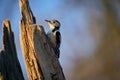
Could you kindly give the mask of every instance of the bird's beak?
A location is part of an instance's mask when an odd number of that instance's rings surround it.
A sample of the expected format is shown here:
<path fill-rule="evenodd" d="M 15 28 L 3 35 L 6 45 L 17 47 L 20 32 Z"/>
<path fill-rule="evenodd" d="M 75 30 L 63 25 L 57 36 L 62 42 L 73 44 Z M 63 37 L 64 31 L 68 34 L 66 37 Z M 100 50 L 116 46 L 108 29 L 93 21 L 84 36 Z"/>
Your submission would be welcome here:
<path fill-rule="evenodd" d="M 51 22 L 49 20 L 45 20 L 47 22 Z"/>

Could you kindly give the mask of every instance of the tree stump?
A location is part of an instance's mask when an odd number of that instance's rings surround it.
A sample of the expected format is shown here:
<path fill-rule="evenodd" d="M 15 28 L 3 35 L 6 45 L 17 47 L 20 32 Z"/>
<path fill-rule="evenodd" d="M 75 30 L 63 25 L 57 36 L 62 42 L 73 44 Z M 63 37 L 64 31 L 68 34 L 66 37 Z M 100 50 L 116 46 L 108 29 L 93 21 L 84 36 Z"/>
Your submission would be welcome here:
<path fill-rule="evenodd" d="M 59 62 L 58 58 L 55 57 L 55 54 L 52 47 L 51 48 L 51 44 L 50 42 L 47 38 L 46 33 L 44 31 L 43 27 L 39 25 L 35 24 L 36 23 L 35 18 L 33 15 L 33 14 L 30 8 L 28 0 L 19 0 L 20 10 L 21 19 L 20 22 L 20 41 L 22 52 L 24 59 L 25 64 L 26 66 L 28 77 L 29 80 L 65 80 L 65 78 L 61 67 Z"/>
<path fill-rule="evenodd" d="M 22 72 L 19 61 L 18 61 L 16 49 L 14 41 L 14 35 L 11 29 L 11 26 L 9 21 L 8 20 L 4 20 L 2 26 L 2 50 L 0 52 L 0 80 L 24 80 Z"/>

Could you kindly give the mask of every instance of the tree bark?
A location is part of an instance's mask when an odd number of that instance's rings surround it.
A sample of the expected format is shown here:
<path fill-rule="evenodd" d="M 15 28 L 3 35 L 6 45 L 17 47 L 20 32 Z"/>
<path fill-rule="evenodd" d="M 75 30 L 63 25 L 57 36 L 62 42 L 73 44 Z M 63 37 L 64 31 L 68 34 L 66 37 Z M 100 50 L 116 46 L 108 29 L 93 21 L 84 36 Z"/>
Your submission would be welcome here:
<path fill-rule="evenodd" d="M 0 80 L 24 80 L 22 72 L 19 61 L 18 62 L 17 54 L 14 42 L 14 35 L 12 31 L 11 30 L 11 26 L 9 21 L 8 20 L 4 20 L 2 26 L 2 50 L 0 52 Z"/>
<path fill-rule="evenodd" d="M 34 24 L 36 23 L 35 18 L 33 15 L 33 14 L 29 6 L 29 4 L 28 0 L 19 0 L 20 10 L 21 19 L 20 22 L 20 41 L 22 52 L 24 59 L 25 64 L 26 66 L 28 77 L 29 80 L 65 80 L 65 78 L 61 67 L 59 62 L 58 58 L 55 57 L 55 54 L 52 47 L 51 48 L 51 44 L 47 38 L 47 37 L 42 26 Z"/>

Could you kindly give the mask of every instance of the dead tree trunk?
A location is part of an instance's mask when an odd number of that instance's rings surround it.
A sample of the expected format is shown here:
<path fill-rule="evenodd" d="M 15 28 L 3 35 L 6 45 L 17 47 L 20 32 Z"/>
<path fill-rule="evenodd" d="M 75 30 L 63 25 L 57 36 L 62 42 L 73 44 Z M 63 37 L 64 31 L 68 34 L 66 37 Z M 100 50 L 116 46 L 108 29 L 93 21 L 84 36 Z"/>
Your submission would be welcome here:
<path fill-rule="evenodd" d="M 25 64 L 26 66 L 28 77 L 29 80 L 65 80 L 65 79 L 62 69 L 58 60 L 55 56 L 55 54 L 51 46 L 49 41 L 48 40 L 44 31 L 43 27 L 35 24 L 36 20 L 35 22 L 35 17 L 34 17 L 29 5 L 28 0 L 19 0 L 20 10 L 21 17 L 20 24 L 20 41 L 22 52 L 24 59 Z"/>
<path fill-rule="evenodd" d="M 14 42 L 14 36 L 12 31 L 11 30 L 11 26 L 9 21 L 8 20 L 4 20 L 2 26 L 2 50 L 0 52 L 0 80 L 24 80 L 22 72 L 19 61 L 18 62 L 17 54 Z"/>

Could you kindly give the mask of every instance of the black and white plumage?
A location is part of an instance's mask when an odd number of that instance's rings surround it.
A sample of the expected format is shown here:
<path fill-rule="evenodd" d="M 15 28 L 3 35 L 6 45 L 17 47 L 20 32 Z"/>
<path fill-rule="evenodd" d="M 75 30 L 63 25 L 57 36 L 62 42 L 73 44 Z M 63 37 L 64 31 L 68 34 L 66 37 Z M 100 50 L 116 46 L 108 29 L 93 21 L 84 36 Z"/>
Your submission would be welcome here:
<path fill-rule="evenodd" d="M 46 20 L 44 21 L 48 22 L 49 28 L 50 26 L 50 31 L 48 31 L 47 35 L 50 40 L 51 43 L 54 49 L 55 53 L 58 59 L 60 55 L 60 50 L 59 50 L 61 42 L 61 35 L 59 30 L 60 28 L 60 22 L 57 20 Z"/>

